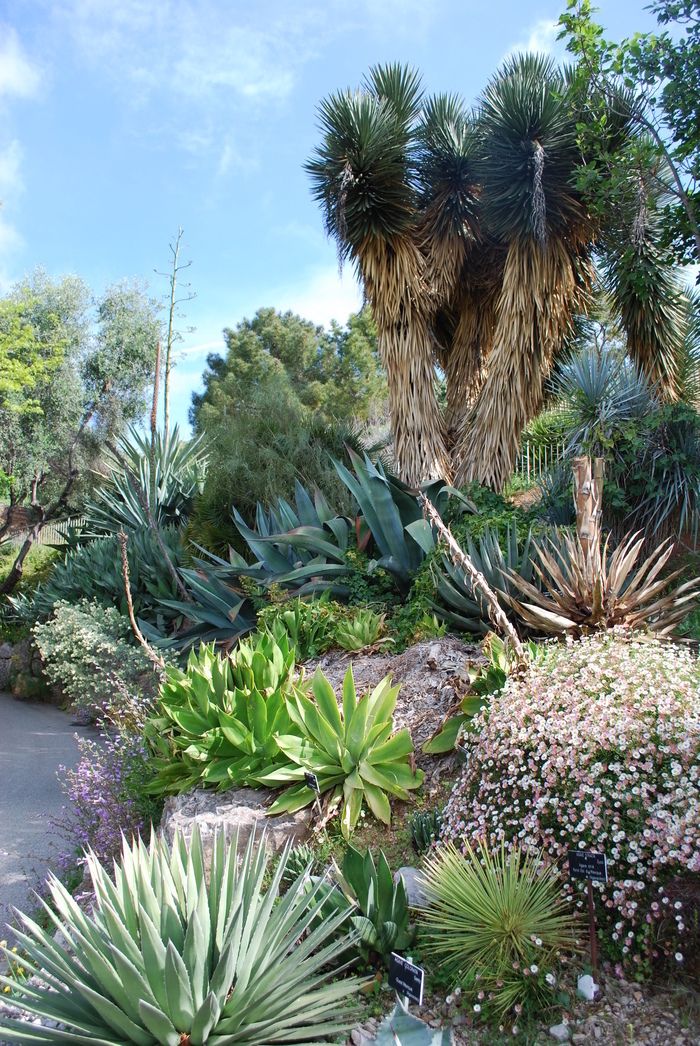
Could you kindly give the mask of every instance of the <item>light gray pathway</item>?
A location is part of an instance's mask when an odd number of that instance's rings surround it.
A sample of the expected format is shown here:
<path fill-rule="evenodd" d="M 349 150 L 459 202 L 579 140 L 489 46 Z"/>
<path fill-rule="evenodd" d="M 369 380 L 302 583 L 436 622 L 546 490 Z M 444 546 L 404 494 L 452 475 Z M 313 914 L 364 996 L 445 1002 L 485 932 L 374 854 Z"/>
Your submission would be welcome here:
<path fill-rule="evenodd" d="M 5 925 L 11 917 L 12 906 L 29 911 L 34 907 L 32 891 L 43 878 L 51 864 L 52 850 L 51 821 L 60 815 L 64 800 L 55 775 L 59 765 L 74 765 L 79 755 L 75 734 L 95 734 L 91 729 L 76 726 L 69 714 L 51 705 L 18 701 L 8 694 L 0 693 L 0 938 L 11 936 Z"/>

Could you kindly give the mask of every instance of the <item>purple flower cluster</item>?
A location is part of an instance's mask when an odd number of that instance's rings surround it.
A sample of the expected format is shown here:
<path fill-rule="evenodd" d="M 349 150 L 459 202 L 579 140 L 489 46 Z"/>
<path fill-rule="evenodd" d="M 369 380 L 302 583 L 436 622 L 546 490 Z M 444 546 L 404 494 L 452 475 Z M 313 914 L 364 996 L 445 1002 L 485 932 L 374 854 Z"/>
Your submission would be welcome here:
<path fill-rule="evenodd" d="M 511 679 L 465 740 L 468 762 L 447 806 L 442 836 L 455 840 L 485 838 L 491 843 L 539 850 L 565 872 L 568 849 L 604 851 L 608 856 L 609 882 L 596 884 L 598 911 L 605 953 L 613 960 L 640 973 L 655 959 L 663 955 L 680 964 L 693 923 L 678 896 L 678 883 L 700 882 L 700 665 L 694 657 L 674 645 L 630 634 L 604 633 L 553 647 L 521 677 Z M 585 903 L 579 888 L 566 879 L 565 889 L 581 909 Z"/>
<path fill-rule="evenodd" d="M 61 864 L 65 870 L 75 866 L 77 853 L 82 855 L 83 850 L 91 848 L 102 863 L 120 855 L 122 833 L 127 837 L 150 830 L 151 823 L 158 824 L 161 804 L 144 793 L 144 788 L 153 775 L 143 737 L 131 734 L 102 735 L 99 741 L 79 738 L 80 758 L 74 769 L 59 768 L 59 780 L 68 802 L 59 830 L 70 843 L 70 850 L 62 855 Z"/>

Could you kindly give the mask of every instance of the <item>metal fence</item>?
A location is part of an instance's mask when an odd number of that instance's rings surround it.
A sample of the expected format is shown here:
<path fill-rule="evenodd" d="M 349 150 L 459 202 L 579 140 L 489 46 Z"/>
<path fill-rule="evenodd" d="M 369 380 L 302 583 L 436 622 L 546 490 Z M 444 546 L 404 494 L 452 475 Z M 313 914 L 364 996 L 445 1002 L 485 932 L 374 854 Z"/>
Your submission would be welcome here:
<path fill-rule="evenodd" d="M 522 447 L 521 452 L 515 466 L 515 474 L 530 480 L 536 478 L 553 467 L 565 457 L 565 444 L 547 445 L 535 445 L 525 441 Z"/>

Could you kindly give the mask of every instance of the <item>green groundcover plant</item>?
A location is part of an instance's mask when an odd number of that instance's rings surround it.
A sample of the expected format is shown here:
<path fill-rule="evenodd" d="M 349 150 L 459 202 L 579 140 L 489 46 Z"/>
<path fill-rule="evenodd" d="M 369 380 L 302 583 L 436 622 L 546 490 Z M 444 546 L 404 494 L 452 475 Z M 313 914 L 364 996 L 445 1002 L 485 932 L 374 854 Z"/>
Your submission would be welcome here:
<path fill-rule="evenodd" d="M 0 982 L 13 988 L 13 1005 L 31 1016 L 59 1023 L 55 1028 L 0 1017 L 2 1039 L 12 1043 L 88 1042 L 105 1046 L 228 1046 L 291 1043 L 310 1046 L 348 1032 L 357 1018 L 352 998 L 361 984 L 356 977 L 337 978 L 344 967 L 341 956 L 353 942 L 352 934 L 336 937 L 345 913 L 317 920 L 321 903 L 317 890 L 298 878 L 280 899 L 279 888 L 285 870 L 286 853 L 278 863 L 267 888 L 268 859 L 265 847 L 251 836 L 241 860 L 236 860 L 237 840 L 227 846 L 221 833 L 214 840 L 209 874 L 205 875 L 205 858 L 198 833 L 189 842 L 177 834 L 171 846 L 157 837 L 147 846 L 140 840 L 125 845 L 111 876 L 91 854 L 87 861 L 96 897 L 93 910 L 87 915 L 55 876 L 48 879 L 52 903 L 43 906 L 50 925 L 61 931 L 60 941 L 24 914 L 18 940 L 28 956 L 23 964 L 36 981 L 18 986 L 1 975 Z"/>
<path fill-rule="evenodd" d="M 608 860 L 608 882 L 594 884 L 603 954 L 640 977 L 661 957 L 680 967 L 694 946 L 695 923 L 682 884 L 696 881 L 700 868 L 700 664 L 689 651 L 642 634 L 616 630 L 554 645 L 522 675 L 509 677 L 498 699 L 480 714 L 477 730 L 464 736 L 467 765 L 446 807 L 442 836 L 465 850 L 477 839 L 543 853 L 546 860 L 564 869 L 569 849 L 604 851 Z M 582 910 L 586 899 L 577 883 L 564 879 L 564 890 Z"/>

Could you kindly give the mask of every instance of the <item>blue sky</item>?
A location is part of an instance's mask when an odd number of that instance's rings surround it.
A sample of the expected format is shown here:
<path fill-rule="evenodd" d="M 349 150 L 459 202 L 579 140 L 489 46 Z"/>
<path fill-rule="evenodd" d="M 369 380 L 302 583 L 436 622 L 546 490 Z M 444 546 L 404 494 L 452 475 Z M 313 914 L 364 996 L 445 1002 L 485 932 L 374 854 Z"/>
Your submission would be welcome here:
<path fill-rule="evenodd" d="M 183 341 L 172 390 L 176 417 L 183 422 L 207 354 L 223 346 L 221 331 L 266 305 L 294 310 L 318 323 L 344 322 L 361 301 L 350 270 L 340 279 L 333 245 L 327 241 L 301 165 L 317 142 L 315 106 L 330 90 L 357 85 L 369 65 L 399 59 L 420 68 L 427 91 L 458 91 L 471 102 L 507 52 L 529 48 L 560 53 L 554 25 L 565 0 L 317 0 L 237 2 L 217 0 L 1 0 L 0 19 L 0 290 L 38 265 L 57 275 L 75 271 L 96 290 L 123 276 L 145 277 L 154 296 L 165 294 L 165 282 L 153 274 L 168 267 L 168 245 L 180 224 L 185 230 L 182 259 L 193 261 L 187 277 L 198 297 L 187 305 L 183 325 L 196 327 Z M 600 17 L 614 39 L 653 25 L 643 3 L 632 0 L 600 0 Z"/>

